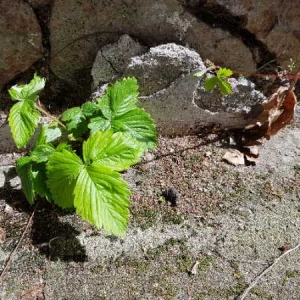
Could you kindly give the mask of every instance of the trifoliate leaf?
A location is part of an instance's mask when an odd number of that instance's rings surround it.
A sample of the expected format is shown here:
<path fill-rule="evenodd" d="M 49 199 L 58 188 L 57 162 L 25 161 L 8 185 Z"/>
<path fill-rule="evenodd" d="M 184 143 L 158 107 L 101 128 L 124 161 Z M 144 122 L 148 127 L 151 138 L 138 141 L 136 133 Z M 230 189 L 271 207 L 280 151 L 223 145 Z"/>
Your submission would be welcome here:
<path fill-rule="evenodd" d="M 88 140 L 83 143 L 83 155 L 85 163 L 89 164 L 96 161 L 102 165 L 107 166 L 116 171 L 122 171 L 126 169 L 132 165 L 140 161 L 140 158 L 143 152 L 143 148 L 129 135 L 121 132 L 113 133 L 113 130 L 103 132 L 99 131 L 94 135 L 90 136 Z"/>
<path fill-rule="evenodd" d="M 232 70 L 225 68 L 220 68 L 217 72 L 217 77 L 221 79 L 223 79 L 229 77 L 233 74 Z"/>
<path fill-rule="evenodd" d="M 110 100 L 105 102 L 109 102 L 109 105 L 111 110 L 114 116 L 119 116 L 125 114 L 131 110 L 136 108 L 136 104 L 138 99 L 138 86 L 136 78 L 124 78 L 123 80 L 115 82 L 113 85 L 109 86 L 106 92 L 106 96 Z"/>
<path fill-rule="evenodd" d="M 220 92 L 225 95 L 233 93 L 232 92 L 232 87 L 230 83 L 224 80 L 219 80 L 219 84 Z"/>
<path fill-rule="evenodd" d="M 16 165 L 16 169 L 19 176 L 21 180 L 22 185 L 22 189 L 27 199 L 30 204 L 33 204 L 35 199 L 33 182 L 32 169 L 32 162 L 30 157 L 26 156 L 18 159 Z"/>
<path fill-rule="evenodd" d="M 36 110 L 34 102 L 30 100 L 24 100 L 26 101 L 21 101 L 15 104 L 11 109 L 9 115 L 9 125 L 15 142 L 18 148 L 24 147 L 28 142 L 33 134 L 38 123 L 38 119 L 41 114 Z"/>
<path fill-rule="evenodd" d="M 203 86 L 204 86 L 204 87 L 206 91 L 210 91 L 213 90 L 216 85 L 218 81 L 218 78 L 214 76 L 214 77 L 207 78 Z"/>
<path fill-rule="evenodd" d="M 129 213 L 128 209 L 130 192 L 127 187 L 127 183 L 121 178 L 120 174 L 96 162 L 93 163 L 93 164 L 85 168 L 81 169 L 74 191 L 75 196 L 74 205 L 76 208 L 76 212 L 80 214 L 83 219 L 88 219 L 90 223 L 95 225 L 99 229 L 103 227 L 107 232 L 111 232 L 116 235 L 123 235 L 126 231 Z"/>
<path fill-rule="evenodd" d="M 33 101 L 35 101 L 38 99 L 38 95 L 43 89 L 45 85 L 46 80 L 35 73 L 33 78 L 30 82 L 29 84 L 22 86 L 22 92 L 21 92 L 25 99 Z"/>
<path fill-rule="evenodd" d="M 63 149 L 61 152 L 57 151 L 50 156 L 46 167 L 47 171 L 48 179 L 47 184 L 51 192 L 54 202 L 58 205 L 63 208 L 68 208 L 73 206 L 74 202 L 74 197 L 73 193 L 77 178 L 83 166 L 81 159 L 74 153 Z"/>
<path fill-rule="evenodd" d="M 115 118 L 112 121 L 112 128 L 116 131 L 126 132 L 135 138 L 140 142 L 143 143 L 146 149 L 152 149 L 156 147 L 157 143 L 156 139 L 157 135 L 154 122 L 148 113 L 145 112 L 144 109 L 137 108 L 132 110 L 125 114 Z"/>
<path fill-rule="evenodd" d="M 107 130 L 111 128 L 111 122 L 108 120 L 102 117 L 91 118 L 89 125 L 88 123 L 88 128 L 91 129 L 90 134 L 92 135 L 96 133 L 98 131 L 103 131 Z"/>
<path fill-rule="evenodd" d="M 43 144 L 41 145 L 37 145 L 33 151 L 32 151 L 30 156 L 32 160 L 33 161 L 39 163 L 48 161 L 49 156 L 55 151 L 55 148 L 50 144 Z"/>
<path fill-rule="evenodd" d="M 99 109 L 100 111 L 99 105 L 98 105 L 95 103 L 88 101 L 81 106 L 81 110 L 84 116 L 87 117 L 92 117 L 99 114 Z"/>

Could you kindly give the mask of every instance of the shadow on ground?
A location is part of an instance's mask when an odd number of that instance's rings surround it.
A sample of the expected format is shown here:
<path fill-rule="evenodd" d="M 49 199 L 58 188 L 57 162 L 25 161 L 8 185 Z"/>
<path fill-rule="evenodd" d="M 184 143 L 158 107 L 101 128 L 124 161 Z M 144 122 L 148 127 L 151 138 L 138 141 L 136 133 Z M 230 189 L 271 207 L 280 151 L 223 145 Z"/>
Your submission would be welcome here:
<path fill-rule="evenodd" d="M 46 256 L 49 260 L 54 261 L 58 260 L 69 262 L 84 262 L 87 258 L 85 248 L 81 245 L 76 236 L 80 234 L 80 230 L 75 228 L 68 223 L 62 222 L 60 218 L 69 214 L 73 214 L 73 211 L 65 212 L 61 210 L 53 204 L 42 199 L 38 199 L 37 203 L 31 207 L 28 202 L 27 202 L 19 184 L 13 181 L 17 176 L 15 168 L 9 168 L 7 171 L 3 172 L 5 178 L 3 186 L 0 189 L 0 194 L 1 198 L 5 199 L 6 204 L 13 209 L 13 212 L 17 214 L 22 214 L 24 218 L 28 218 L 30 216 L 37 205 L 33 219 L 30 232 L 31 243 L 38 248 L 40 253 Z M 14 228 L 14 222 L 11 222 L 13 216 L 9 216 L 3 220 L 3 226 L 13 233 Z M 18 222 L 15 225 L 19 227 Z"/>

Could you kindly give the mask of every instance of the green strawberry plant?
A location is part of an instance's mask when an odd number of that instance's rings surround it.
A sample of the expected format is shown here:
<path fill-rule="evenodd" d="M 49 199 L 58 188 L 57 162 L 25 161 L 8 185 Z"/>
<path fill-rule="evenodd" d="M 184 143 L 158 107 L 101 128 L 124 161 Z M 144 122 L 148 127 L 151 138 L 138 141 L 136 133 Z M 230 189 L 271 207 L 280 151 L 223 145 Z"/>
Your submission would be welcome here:
<path fill-rule="evenodd" d="M 59 118 L 52 117 L 39 103 L 39 94 L 45 86 L 45 80 L 35 74 L 29 84 L 12 86 L 9 91 L 12 100 L 17 102 L 12 107 L 9 114 L 9 124 L 14 141 L 18 148 L 24 148 L 34 137 L 34 132 L 39 131 L 27 156 L 21 157 L 16 164 L 17 172 L 21 179 L 23 191 L 30 205 L 35 203 L 37 195 L 55 203 L 62 208 L 75 208 L 77 213 L 94 225 L 116 235 L 123 235 L 126 231 L 129 216 L 130 194 L 127 182 L 123 180 L 120 173 L 140 161 L 142 155 L 148 150 L 155 148 L 157 143 L 157 135 L 154 122 L 148 113 L 137 107 L 138 95 L 138 85 L 135 78 L 125 78 L 109 86 L 104 96 L 93 101 L 87 101 L 79 107 L 74 107 L 65 111 Z M 41 113 L 49 117 L 51 121 L 46 123 L 41 121 Z"/>
<path fill-rule="evenodd" d="M 233 90 L 231 82 L 228 81 L 229 77 L 233 74 L 232 70 L 231 70 L 227 68 L 221 68 L 223 67 L 217 68 L 216 66 L 212 66 L 203 71 L 199 72 L 197 72 L 194 76 L 199 78 L 206 74 L 208 72 L 212 71 L 214 72 L 214 76 L 208 77 L 206 79 L 203 86 L 207 91 L 211 91 L 212 90 L 217 86 L 218 86 L 221 94 L 226 95 L 230 94 L 234 91 Z"/>

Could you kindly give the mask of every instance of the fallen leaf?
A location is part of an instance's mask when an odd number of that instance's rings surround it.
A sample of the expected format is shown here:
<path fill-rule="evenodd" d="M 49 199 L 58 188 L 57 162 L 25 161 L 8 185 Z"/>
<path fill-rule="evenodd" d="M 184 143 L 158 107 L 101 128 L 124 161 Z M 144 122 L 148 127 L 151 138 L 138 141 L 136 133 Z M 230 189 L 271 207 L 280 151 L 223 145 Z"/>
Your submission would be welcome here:
<path fill-rule="evenodd" d="M 240 165 L 244 165 L 245 163 L 245 161 L 244 154 L 239 151 L 234 149 L 235 150 L 230 150 L 226 152 L 222 159 L 231 164 L 235 166 Z"/>
<path fill-rule="evenodd" d="M 262 103 L 262 110 L 256 118 L 252 119 L 250 123 L 245 127 L 245 132 L 250 140 L 257 140 L 261 138 L 265 138 L 269 140 L 271 136 L 275 135 L 277 132 L 291 122 L 294 117 L 297 100 L 296 96 L 293 91 L 289 91 L 287 87 L 279 87 L 276 92 L 271 95 L 266 101 Z"/>
<path fill-rule="evenodd" d="M 196 261 L 193 265 L 189 271 L 189 274 L 194 275 L 196 275 L 198 271 L 199 261 Z"/>

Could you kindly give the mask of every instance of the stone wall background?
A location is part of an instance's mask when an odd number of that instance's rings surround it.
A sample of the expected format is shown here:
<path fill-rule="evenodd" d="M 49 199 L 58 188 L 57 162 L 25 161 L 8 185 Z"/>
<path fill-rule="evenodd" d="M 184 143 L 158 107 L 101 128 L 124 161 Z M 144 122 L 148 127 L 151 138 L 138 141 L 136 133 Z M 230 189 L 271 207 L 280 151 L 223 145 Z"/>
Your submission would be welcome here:
<path fill-rule="evenodd" d="M 183 46 L 199 54 L 202 60 L 208 59 L 219 65 L 231 68 L 236 71 L 251 73 L 265 65 L 265 70 L 278 70 L 278 66 L 286 68 L 292 58 L 299 68 L 300 30 L 300 2 L 293 3 L 287 0 L 263 0 L 258 2 L 253 0 L 172 0 L 56 0 L 20 0 L 14 1 L 0 0 L 0 90 L 2 89 L 0 109 L 6 112 L 11 105 L 5 91 L 14 83 L 28 80 L 35 71 L 47 78 L 47 87 L 42 97 L 45 103 L 64 106 L 80 104 L 88 98 L 95 87 L 95 77 L 112 79 L 124 72 L 131 58 L 145 53 L 156 46 L 171 43 Z M 132 40 L 132 47 L 127 47 L 128 52 L 122 52 L 122 57 L 118 57 L 119 61 L 115 61 L 113 55 L 118 51 L 124 51 L 121 38 L 126 33 Z M 182 73 L 175 75 L 170 73 L 170 78 L 163 78 L 170 83 L 175 82 Z M 95 60 L 102 60 L 101 70 L 95 71 Z M 98 80 L 97 84 L 105 84 L 110 80 Z M 111 47 L 117 47 L 111 53 Z M 123 66 L 118 69 L 118 62 Z M 193 69 L 188 66 L 188 73 Z"/>

